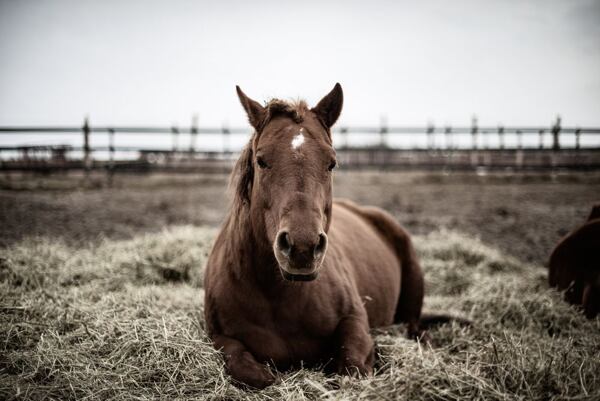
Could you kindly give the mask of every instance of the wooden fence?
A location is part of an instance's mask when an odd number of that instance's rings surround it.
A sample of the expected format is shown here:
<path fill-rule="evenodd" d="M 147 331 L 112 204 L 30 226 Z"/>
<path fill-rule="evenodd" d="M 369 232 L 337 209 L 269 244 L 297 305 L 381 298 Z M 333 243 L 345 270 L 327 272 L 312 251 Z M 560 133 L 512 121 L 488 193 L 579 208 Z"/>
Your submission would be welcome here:
<path fill-rule="evenodd" d="M 580 127 L 563 127 L 559 118 L 549 127 L 518 127 L 512 126 L 480 127 L 474 117 L 470 126 L 386 126 L 338 126 L 333 131 L 336 138 L 336 149 L 342 165 L 351 168 L 370 166 L 389 168 L 400 167 L 429 168 L 484 168 L 546 169 L 551 168 L 600 169 L 600 128 Z M 17 143 L 0 147 L 0 170 L 32 170 L 47 171 L 77 169 L 105 169 L 112 172 L 120 170 L 144 171 L 154 169 L 163 169 L 183 171 L 215 170 L 228 170 L 240 147 L 232 146 L 230 140 L 231 135 L 250 135 L 250 128 L 200 128 L 195 119 L 190 127 L 148 127 L 92 126 L 86 118 L 82 127 L 0 127 L 0 135 L 22 136 L 31 134 L 80 136 L 81 146 L 72 146 L 58 143 L 49 145 L 25 145 Z M 144 139 L 135 146 L 115 146 L 116 137 L 123 134 L 130 135 L 170 135 L 172 145 L 168 148 L 153 148 L 144 145 Z M 219 150 L 208 149 L 203 136 L 217 134 L 223 145 Z M 397 147 L 393 144 L 399 138 L 422 138 L 420 146 Z M 107 146 L 92 146 L 91 137 L 96 134 L 108 135 Z M 353 135 L 372 138 L 368 144 L 356 145 L 350 140 Z M 136 153 L 134 158 L 120 159 L 116 156 L 123 152 Z M 101 151 L 109 156 L 104 160 L 93 157 Z M 179 138 L 183 135 L 189 136 L 189 142 L 182 145 Z M 514 139 L 510 145 L 506 139 L 509 135 Z"/>

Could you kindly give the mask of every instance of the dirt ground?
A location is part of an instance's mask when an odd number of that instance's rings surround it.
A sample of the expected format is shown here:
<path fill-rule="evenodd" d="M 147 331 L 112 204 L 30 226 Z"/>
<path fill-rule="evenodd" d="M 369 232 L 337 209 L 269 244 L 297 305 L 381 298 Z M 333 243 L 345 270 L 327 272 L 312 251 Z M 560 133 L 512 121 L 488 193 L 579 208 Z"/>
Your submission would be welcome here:
<path fill-rule="evenodd" d="M 560 237 L 585 220 L 593 203 L 600 202 L 600 173 L 546 174 L 493 174 L 372 171 L 352 172 L 337 171 L 334 181 L 334 196 L 349 198 L 363 204 L 377 205 L 389 211 L 413 234 L 427 234 L 443 226 L 480 237 L 482 241 L 526 262 L 544 264 L 553 246 Z M 79 175 L 34 176 L 28 175 L 5 175 L 0 178 L 0 246 L 6 247 L 27 236 L 47 236 L 64 239 L 68 243 L 85 243 L 103 238 L 126 239 L 142 232 L 156 232 L 166 226 L 183 224 L 219 226 L 227 206 L 227 175 L 150 174 L 152 175 L 117 175 L 109 188 L 105 175 L 97 175 L 85 180 Z"/>

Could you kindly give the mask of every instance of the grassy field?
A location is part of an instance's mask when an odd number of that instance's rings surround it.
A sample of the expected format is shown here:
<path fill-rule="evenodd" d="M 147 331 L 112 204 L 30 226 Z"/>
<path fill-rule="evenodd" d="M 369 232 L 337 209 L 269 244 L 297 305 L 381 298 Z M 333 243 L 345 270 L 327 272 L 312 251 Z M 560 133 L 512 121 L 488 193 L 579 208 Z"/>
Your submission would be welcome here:
<path fill-rule="evenodd" d="M 560 399 L 600 399 L 600 319 L 589 321 L 561 300 L 561 294 L 547 288 L 545 268 L 526 263 L 463 233 L 438 229 L 414 239 L 426 273 L 427 287 L 426 310 L 447 311 L 464 315 L 476 323 L 470 328 L 448 325 L 432 330 L 433 346 L 428 348 L 405 338 L 402 326 L 373 331 L 379 354 L 375 376 L 359 380 L 325 375 L 321 371 L 303 370 L 278 373 L 278 383 L 262 391 L 246 391 L 235 386 L 224 372 L 222 358 L 206 338 L 202 316 L 203 299 L 202 270 L 215 231 L 214 227 L 172 225 L 157 232 L 137 234 L 128 239 L 105 238 L 84 243 L 67 241 L 59 235 L 20 239 L 2 250 L 0 262 L 0 399 L 208 399 L 212 400 L 393 399 L 512 399 L 535 400 Z"/>

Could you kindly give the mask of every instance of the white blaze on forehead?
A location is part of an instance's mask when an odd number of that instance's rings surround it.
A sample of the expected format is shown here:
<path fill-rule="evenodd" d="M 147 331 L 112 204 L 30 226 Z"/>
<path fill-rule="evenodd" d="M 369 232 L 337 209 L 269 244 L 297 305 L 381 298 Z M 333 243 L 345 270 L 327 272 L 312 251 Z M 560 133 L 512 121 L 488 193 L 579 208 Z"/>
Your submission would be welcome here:
<path fill-rule="evenodd" d="M 299 133 L 295 136 L 294 137 L 291 142 L 292 149 L 298 149 L 304 142 L 304 140 L 303 129 L 300 129 Z"/>

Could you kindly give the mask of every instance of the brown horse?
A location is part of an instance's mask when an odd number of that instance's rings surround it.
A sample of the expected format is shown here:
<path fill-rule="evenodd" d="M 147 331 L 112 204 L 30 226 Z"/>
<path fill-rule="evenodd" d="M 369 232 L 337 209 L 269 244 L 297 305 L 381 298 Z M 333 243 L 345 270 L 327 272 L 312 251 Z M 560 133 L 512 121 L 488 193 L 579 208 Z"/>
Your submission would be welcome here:
<path fill-rule="evenodd" d="M 600 313 L 600 204 L 594 206 L 586 223 L 565 236 L 556 246 L 551 255 L 549 263 L 549 284 L 561 290 L 567 290 L 564 297 L 569 303 L 582 306 L 586 317 L 593 318 Z"/>
<path fill-rule="evenodd" d="M 261 389 L 275 381 L 264 363 L 270 363 L 280 369 L 324 363 L 333 371 L 342 374 L 372 374 L 374 358 L 374 344 L 369 333 L 369 328 L 407 322 L 410 336 L 418 336 L 424 292 L 423 275 L 408 234 L 390 215 L 376 207 L 361 207 L 348 201 L 332 200 L 332 171 L 336 166 L 336 155 L 332 145 L 331 129 L 341 112 L 343 100 L 342 87 L 338 84 L 311 110 L 303 100 L 295 103 L 273 100 L 263 107 L 236 88 L 239 98 L 255 131 L 232 172 L 233 202 L 208 260 L 205 279 L 205 316 L 208 333 L 217 349 L 223 350 L 227 370 L 235 380 Z"/>

